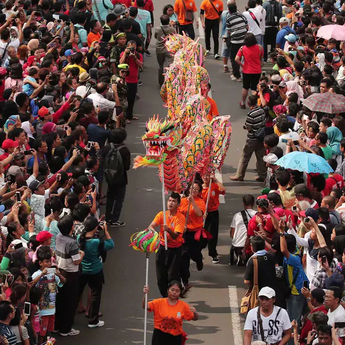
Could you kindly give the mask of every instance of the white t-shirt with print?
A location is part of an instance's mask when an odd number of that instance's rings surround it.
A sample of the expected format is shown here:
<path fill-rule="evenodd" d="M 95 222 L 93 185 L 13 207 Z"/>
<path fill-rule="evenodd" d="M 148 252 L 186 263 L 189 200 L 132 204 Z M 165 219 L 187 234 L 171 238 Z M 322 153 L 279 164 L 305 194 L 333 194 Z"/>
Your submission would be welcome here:
<path fill-rule="evenodd" d="M 288 315 L 287 311 L 285 309 L 275 306 L 271 315 L 267 317 L 261 315 L 262 323 L 262 327 L 264 331 L 264 341 L 268 344 L 272 344 L 279 343 L 283 336 L 283 332 L 291 328 L 291 322 Z M 259 324 L 257 319 L 257 315 L 258 307 L 257 307 L 249 311 L 245 323 L 244 330 L 252 330 L 252 341 L 262 341 Z M 279 316 L 276 315 L 280 309 Z"/>

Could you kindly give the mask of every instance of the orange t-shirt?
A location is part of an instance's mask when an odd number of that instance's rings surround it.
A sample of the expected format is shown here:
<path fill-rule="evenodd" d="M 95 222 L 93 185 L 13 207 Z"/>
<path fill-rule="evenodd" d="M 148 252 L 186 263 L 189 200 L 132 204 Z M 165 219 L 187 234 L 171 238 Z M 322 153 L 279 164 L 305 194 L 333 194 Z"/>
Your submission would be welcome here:
<path fill-rule="evenodd" d="M 203 217 L 201 216 L 202 217 L 197 216 L 195 212 L 192 203 L 190 206 L 189 215 L 188 219 L 187 226 L 188 231 L 195 231 L 199 228 L 203 227 Z M 188 210 L 188 206 L 189 202 L 187 198 L 182 198 L 179 210 L 182 214 L 186 216 Z M 206 207 L 205 203 L 202 198 L 198 197 L 194 197 L 195 202 L 202 212 L 204 215 Z"/>
<path fill-rule="evenodd" d="M 211 183 L 211 194 L 209 198 L 208 210 L 206 211 L 211 212 L 218 210 L 220 202 L 219 201 L 219 195 L 222 194 L 222 195 L 226 193 L 225 192 L 221 192 L 217 183 Z M 206 205 L 208 194 L 208 187 L 202 189 L 202 197 Z"/>
<path fill-rule="evenodd" d="M 216 102 L 211 98 L 208 96 L 207 95 L 207 100 L 210 104 L 210 108 L 209 112 L 207 116 L 207 119 L 210 121 L 212 121 L 213 118 L 219 115 L 219 113 Z"/>
<path fill-rule="evenodd" d="M 183 320 L 189 321 L 193 319 L 194 315 L 190 310 L 189 305 L 183 301 L 179 300 L 175 305 L 170 305 L 167 298 L 159 298 L 161 299 L 156 299 L 148 303 L 148 310 L 154 313 L 154 328 L 166 333 L 172 334 L 173 336 L 177 336 L 184 333 L 182 328 Z"/>
<path fill-rule="evenodd" d="M 166 210 L 166 218 L 167 226 L 172 230 L 180 234 L 176 239 L 173 239 L 167 231 L 167 239 L 169 248 L 176 248 L 181 246 L 184 243 L 183 236 L 185 225 L 185 218 L 183 214 L 178 211 L 175 216 L 170 216 L 170 212 Z M 153 221 L 155 224 L 160 225 L 160 241 L 161 245 L 165 246 L 164 236 L 164 232 L 163 228 L 164 222 L 163 212 L 159 212 L 156 216 Z"/>
<path fill-rule="evenodd" d="M 176 0 L 175 4 L 174 5 L 174 12 L 177 14 L 180 25 L 185 25 L 193 23 L 191 22 L 187 22 L 185 19 L 185 11 L 187 10 L 195 12 L 197 11 L 196 5 L 194 0 L 180 0 Z M 185 7 L 184 6 L 183 1 L 184 1 L 185 5 Z"/>
<path fill-rule="evenodd" d="M 222 15 L 223 9 L 223 2 L 220 0 L 205 0 L 203 1 L 202 1 L 200 9 L 204 10 L 204 14 L 206 19 L 213 20 L 220 18 L 221 13 Z M 209 2 L 212 1 L 212 4 Z M 217 9 L 218 13 L 216 11 Z M 212 5 L 213 3 L 213 7 Z"/>
<path fill-rule="evenodd" d="M 87 43 L 89 48 L 94 41 L 99 41 L 101 37 L 101 35 L 102 34 L 98 33 L 97 34 L 92 32 L 91 30 L 87 37 Z"/>

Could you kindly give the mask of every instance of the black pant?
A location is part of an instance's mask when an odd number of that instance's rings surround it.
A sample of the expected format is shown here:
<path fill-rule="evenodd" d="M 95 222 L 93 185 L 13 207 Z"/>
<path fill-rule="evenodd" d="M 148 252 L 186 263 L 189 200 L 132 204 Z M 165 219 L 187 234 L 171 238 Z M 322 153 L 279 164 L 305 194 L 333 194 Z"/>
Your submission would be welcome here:
<path fill-rule="evenodd" d="M 189 269 L 190 265 L 190 259 L 197 263 L 202 261 L 202 255 L 201 251 L 203 247 L 202 246 L 202 240 L 198 241 L 194 240 L 195 232 L 187 230 L 184 234 L 184 239 L 185 241 L 182 246 L 182 261 L 181 265 L 180 274 L 182 281 L 185 286 L 188 282 L 190 277 L 190 273 Z"/>
<path fill-rule="evenodd" d="M 95 274 L 81 274 L 79 282 L 79 296 L 81 296 L 86 285 L 88 284 L 91 290 L 91 305 L 89 315 L 89 324 L 98 324 L 99 320 L 98 316 L 100 308 L 101 300 L 101 296 L 104 280 L 103 269 L 101 271 Z"/>
<path fill-rule="evenodd" d="M 156 255 L 156 267 L 157 281 L 158 287 L 162 297 L 167 297 L 168 295 L 167 293 L 168 285 L 171 281 L 175 280 L 179 281 L 180 277 L 180 272 L 182 257 L 182 247 L 174 248 L 169 248 L 165 251 L 165 246 L 161 245 L 160 246 Z"/>
<path fill-rule="evenodd" d="M 152 340 L 152 345 L 182 345 L 182 337 L 181 335 L 175 336 L 169 333 L 166 333 L 162 331 L 155 328 L 154 329 Z"/>
<path fill-rule="evenodd" d="M 185 32 L 185 34 L 189 36 L 190 38 L 194 40 L 195 36 L 194 28 L 192 23 L 190 24 L 184 25 L 180 25 L 180 33 Z"/>
<path fill-rule="evenodd" d="M 137 90 L 137 83 L 127 83 L 127 97 L 128 105 L 126 113 L 126 118 L 130 120 L 133 118 L 133 110 L 136 96 Z"/>
<path fill-rule="evenodd" d="M 217 247 L 218 238 L 219 226 L 219 213 L 217 209 L 216 211 L 210 212 L 207 215 L 206 221 L 205 224 L 205 230 L 206 230 L 211 233 L 212 237 L 213 238 L 208 241 L 208 249 L 209 255 L 213 258 L 217 256 L 218 255 L 216 247 Z"/>
<path fill-rule="evenodd" d="M 229 261 L 230 265 L 234 265 L 237 264 L 240 266 L 244 265 L 244 259 L 243 261 L 242 256 L 243 248 L 245 247 L 239 247 L 231 246 L 230 251 L 229 257 Z M 236 258 L 240 257 L 240 259 L 235 262 L 235 255 L 238 257 Z"/>
<path fill-rule="evenodd" d="M 108 184 L 107 192 L 106 209 L 106 220 L 114 222 L 118 221 L 120 216 L 126 192 L 126 185 L 114 185 Z"/>
<path fill-rule="evenodd" d="M 205 18 L 205 36 L 206 50 L 211 50 L 210 37 L 212 31 L 212 35 L 214 44 L 214 54 L 218 54 L 219 46 L 219 19 L 210 20 Z"/>
<path fill-rule="evenodd" d="M 66 278 L 65 284 L 61 287 L 59 289 L 56 299 L 55 329 L 60 331 L 62 333 L 69 333 L 72 328 L 74 323 L 74 319 L 78 305 L 79 285 L 79 272 L 67 272 L 60 269 L 61 274 Z"/>
<path fill-rule="evenodd" d="M 276 44 L 276 37 L 278 32 L 278 28 L 276 27 L 268 27 L 265 29 L 264 42 L 264 60 L 267 61 L 268 53 L 268 46 L 269 44 L 271 46 L 271 50 L 272 52 L 275 48 Z"/>
<path fill-rule="evenodd" d="M 237 79 L 241 77 L 240 72 L 240 67 L 235 61 L 236 56 L 238 51 L 242 45 L 243 44 L 235 44 L 231 43 L 230 48 L 230 56 L 232 67 L 233 74 Z"/>

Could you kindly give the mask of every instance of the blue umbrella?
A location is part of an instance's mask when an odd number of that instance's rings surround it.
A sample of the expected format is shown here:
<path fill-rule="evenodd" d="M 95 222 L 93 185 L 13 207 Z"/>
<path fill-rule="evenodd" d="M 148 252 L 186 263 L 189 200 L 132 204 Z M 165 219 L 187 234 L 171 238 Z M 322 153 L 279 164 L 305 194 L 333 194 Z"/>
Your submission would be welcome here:
<path fill-rule="evenodd" d="M 303 152 L 295 151 L 287 154 L 278 160 L 275 164 L 284 168 L 309 173 L 314 173 L 327 174 L 333 172 L 333 170 L 326 160 L 320 156 L 316 154 L 309 153 Z"/>

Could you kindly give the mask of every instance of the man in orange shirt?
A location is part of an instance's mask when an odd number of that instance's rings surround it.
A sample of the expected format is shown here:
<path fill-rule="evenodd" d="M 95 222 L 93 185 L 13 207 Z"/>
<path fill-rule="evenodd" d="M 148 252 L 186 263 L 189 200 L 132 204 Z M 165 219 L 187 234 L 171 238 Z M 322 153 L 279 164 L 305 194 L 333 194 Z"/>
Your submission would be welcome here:
<path fill-rule="evenodd" d="M 185 32 L 190 38 L 194 40 L 195 36 L 195 34 L 193 24 L 194 18 L 194 14 L 197 10 L 196 5 L 194 0 L 176 0 L 174 6 L 174 10 L 178 18 L 178 21 L 180 25 L 180 33 Z M 198 23 L 196 20 L 196 26 L 198 29 Z"/>
<path fill-rule="evenodd" d="M 210 108 L 209 112 L 207 116 L 208 121 L 210 121 L 211 122 L 213 118 L 219 115 L 219 113 L 216 102 L 212 98 L 208 96 L 208 94 L 211 89 L 211 85 L 212 84 L 208 83 L 208 87 L 206 90 L 202 91 L 202 94 L 207 100 L 210 104 Z"/>
<path fill-rule="evenodd" d="M 219 60 L 220 56 L 218 55 L 219 45 L 219 24 L 221 19 L 221 15 L 223 11 L 223 2 L 220 0 L 205 0 L 201 3 L 200 12 L 200 17 L 205 33 L 206 52 L 207 54 L 211 51 L 210 37 L 212 32 L 213 39 L 214 43 L 214 58 Z"/>
<path fill-rule="evenodd" d="M 97 20 L 91 20 L 90 23 L 90 28 L 91 30 L 87 37 L 87 43 L 89 48 L 94 41 L 98 41 L 100 40 L 102 35 L 103 29 L 100 22 Z"/>
<path fill-rule="evenodd" d="M 154 230 L 155 227 L 160 226 L 160 245 L 156 257 L 156 267 L 158 287 L 162 296 L 167 297 L 168 284 L 174 280 L 180 281 L 180 269 L 182 257 L 182 252 L 183 236 L 185 224 L 185 218 L 183 214 L 178 211 L 181 199 L 179 194 L 173 192 L 169 198 L 167 203 L 166 220 L 167 225 L 164 225 L 164 216 L 162 211 L 158 213 L 150 225 L 149 228 Z M 165 251 L 165 245 L 164 232 L 167 232 L 167 241 L 168 249 Z"/>

